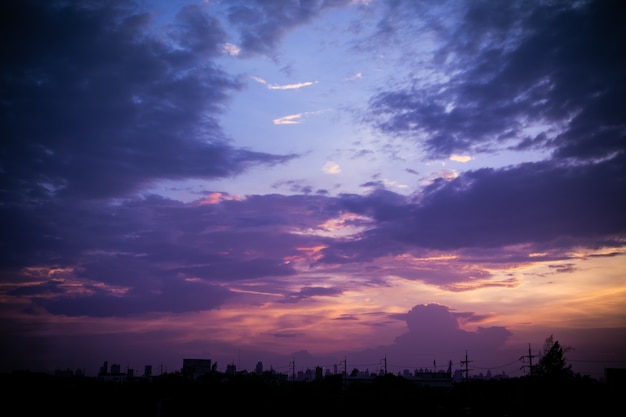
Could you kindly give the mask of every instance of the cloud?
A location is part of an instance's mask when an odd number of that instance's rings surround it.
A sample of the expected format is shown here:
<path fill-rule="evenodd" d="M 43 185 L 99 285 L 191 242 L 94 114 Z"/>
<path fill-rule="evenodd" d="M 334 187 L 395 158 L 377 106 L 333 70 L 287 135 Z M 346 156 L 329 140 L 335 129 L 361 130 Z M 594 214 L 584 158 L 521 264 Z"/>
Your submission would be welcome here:
<path fill-rule="evenodd" d="M 565 266 L 568 251 L 623 246 L 626 205 L 625 162 L 623 157 L 585 165 L 556 165 L 551 161 L 524 164 L 512 168 L 471 170 L 446 181 L 434 182 L 417 195 L 405 196 L 378 187 L 366 196 L 346 194 L 335 197 L 308 194 L 289 196 L 273 195 L 230 198 L 219 192 L 209 193 L 205 204 L 185 203 L 151 195 L 103 203 L 96 200 L 77 201 L 70 205 L 57 199 L 27 209 L 10 204 L 0 207 L 5 226 L 0 233 L 0 262 L 15 284 L 4 291 L 6 298 L 31 300 L 35 305 L 59 314 L 103 315 L 105 305 L 119 305 L 119 314 L 134 315 L 175 309 L 161 298 L 166 294 L 206 294 L 206 300 L 192 298 L 185 311 L 216 308 L 236 293 L 232 290 L 242 283 L 262 280 L 273 288 L 267 292 L 284 295 L 286 300 L 296 300 L 322 293 L 310 290 L 294 294 L 291 280 L 311 265 L 323 271 L 327 265 L 354 275 L 354 265 L 361 262 L 376 268 L 358 269 L 359 279 L 367 279 L 370 285 L 383 285 L 388 276 L 401 276 L 453 291 L 492 286 L 508 287 L 520 285 L 516 280 L 494 280 L 486 263 L 523 263 L 536 261 L 529 254 L 545 253 L 541 259 Z M 350 219 L 353 233 L 318 233 L 338 224 L 336 219 Z M 430 254 L 439 251 L 456 256 L 439 261 Z M 31 267 L 36 265 L 42 272 L 34 278 Z M 337 172 L 337 165 L 329 164 L 330 172 Z M 317 284 L 313 288 L 336 288 Z"/>
<path fill-rule="evenodd" d="M 266 85 L 267 88 L 271 90 L 280 90 L 301 89 L 299 88 L 310 86 L 318 83 L 317 81 L 313 82 L 304 82 L 300 83 L 283 85 L 271 84 L 267 83 L 264 79 L 254 76 L 250 77 L 261 84 Z"/>
<path fill-rule="evenodd" d="M 193 283 L 182 281 L 171 280 L 156 292 L 146 292 L 134 290 L 122 296 L 118 296 L 105 293 L 95 288 L 93 294 L 83 296 L 48 298 L 34 298 L 34 304 L 43 307 L 51 314 L 71 316 L 110 317 L 123 317 L 134 316 L 154 312 L 180 313 L 207 310 L 219 307 L 230 295 L 227 289 L 200 283 Z"/>
<path fill-rule="evenodd" d="M 379 188 L 367 196 L 345 195 L 338 198 L 346 209 L 353 213 L 371 218 L 374 226 L 363 232 L 355 240 L 331 242 L 323 251 L 319 262 L 339 264 L 361 262 L 418 249 L 471 251 L 487 251 L 497 248 L 499 255 L 493 254 L 492 261 L 508 259 L 504 248 L 520 245 L 523 251 L 515 257 L 520 260 L 528 257 L 528 253 L 539 253 L 554 250 L 571 250 L 575 248 L 622 247 L 626 228 L 626 221 L 622 214 L 626 209 L 626 183 L 620 179 L 626 177 L 624 156 L 599 163 L 573 167 L 567 164 L 560 166 L 550 161 L 524 164 L 510 168 L 468 171 L 451 180 L 434 182 L 414 197 L 405 197 Z"/>
<path fill-rule="evenodd" d="M 223 48 L 224 52 L 232 56 L 236 56 L 240 54 L 241 50 L 239 47 L 233 44 L 229 43 L 224 43 Z"/>
<path fill-rule="evenodd" d="M 280 40 L 290 31 L 302 25 L 310 22 L 327 10 L 349 4 L 351 0 L 339 0 L 328 2 L 290 2 L 244 1 L 240 0 L 228 2 L 227 13 L 228 21 L 239 31 L 242 54 L 260 54 L 273 55 Z"/>
<path fill-rule="evenodd" d="M 341 169 L 339 165 L 336 163 L 332 161 L 327 161 L 322 168 L 323 172 L 327 174 L 337 174 L 341 173 Z"/>
<path fill-rule="evenodd" d="M 452 161 L 464 163 L 471 161 L 473 158 L 469 156 L 461 155 L 454 155 L 454 154 L 449 157 L 449 159 Z"/>
<path fill-rule="evenodd" d="M 312 82 L 306 82 L 293 84 L 281 85 L 272 84 L 268 84 L 268 89 L 275 90 L 279 90 L 298 89 L 304 87 L 313 85 L 319 83 L 316 81 Z"/>
<path fill-rule="evenodd" d="M 286 303 L 296 303 L 304 299 L 316 297 L 335 297 L 339 296 L 343 293 L 343 289 L 324 287 L 304 287 L 300 291 L 290 294 L 288 294 L 286 299 L 281 302 Z"/>
<path fill-rule="evenodd" d="M 363 76 L 361 72 L 360 72 L 355 73 L 355 74 L 345 78 L 345 80 L 349 81 L 353 81 L 359 79 L 361 79 Z"/>
<path fill-rule="evenodd" d="M 477 327 L 475 331 L 470 331 L 462 329 L 462 323 L 469 322 L 480 324 L 484 319 L 470 312 L 456 312 L 448 306 L 434 303 L 416 305 L 405 314 L 392 315 L 393 319 L 406 321 L 408 331 L 395 338 L 392 344 L 350 354 L 353 361 L 364 361 L 373 357 L 387 357 L 392 359 L 395 368 L 414 370 L 418 368 L 433 370 L 443 370 L 447 369 L 449 362 L 453 362 L 453 370 L 461 368 L 460 363 L 464 351 L 469 351 L 470 357 L 481 360 L 482 364 L 501 365 L 509 363 L 513 354 L 507 351 L 506 343 L 513 334 L 504 327 L 493 326 L 489 327 Z"/>
<path fill-rule="evenodd" d="M 299 124 L 303 122 L 301 120 L 304 115 L 304 113 L 299 113 L 297 114 L 289 115 L 278 118 L 273 120 L 273 123 L 276 125 L 295 124 Z"/>
<path fill-rule="evenodd" d="M 315 198 L 323 207 L 328 198 L 319 196 L 250 196 L 245 199 L 230 199 L 213 192 L 209 204 L 185 203 L 155 196 L 124 200 L 109 205 L 90 200 L 69 205 L 52 200 L 46 207 L 26 212 L 20 208 L 3 206 L 0 211 L 9 226 L 0 232 L 1 252 L 0 261 L 4 271 L 12 269 L 11 284 L 2 292 L 12 300 L 27 299 L 55 314 L 82 315 L 138 315 L 150 312 L 178 312 L 217 308 L 228 298 L 235 296 L 228 288 L 245 281 L 285 279 L 296 274 L 295 264 L 286 260 L 306 260 L 308 255 L 297 248 L 322 246 L 328 238 L 294 233 L 294 229 L 313 229 L 339 215 L 331 209 L 312 213 L 309 203 Z M 182 302 L 179 308 L 164 299 L 169 296 L 177 300 L 189 296 L 189 303 Z M 282 284 L 276 283 L 276 293 L 280 294 Z M 106 305 L 115 307 L 107 314 Z"/>
<path fill-rule="evenodd" d="M 277 125 L 294 124 L 298 124 L 302 123 L 305 116 L 312 115 L 318 115 L 328 110 L 318 110 L 320 111 L 306 112 L 300 113 L 284 116 L 273 120 L 273 124 Z"/>
<path fill-rule="evenodd" d="M 151 35 L 153 22 L 150 15 L 136 10 L 125 2 L 91 2 L 89 9 L 72 3 L 57 6 L 47 2 L 25 2 L 2 6 L 6 40 L 13 47 L 3 49 L 0 88 L 4 91 L 0 121 L 3 127 L 4 142 L 0 160 L 4 176 L 2 199 L 11 202 L 40 201 L 53 197 L 82 198 L 105 198 L 125 196 L 162 179 L 219 178 L 238 174 L 256 165 L 285 162 L 293 157 L 267 154 L 233 147 L 220 129 L 218 120 L 232 93 L 244 88 L 241 79 L 228 74 L 211 62 L 221 54 L 226 34 L 218 21 L 206 15 L 201 7 L 189 6 L 181 10 L 175 23 L 157 37 Z"/>
<path fill-rule="evenodd" d="M 622 20 L 623 8 L 618 1 L 576 3 L 506 2 L 494 8 L 483 3 L 472 3 L 450 16 L 455 25 L 415 25 L 418 36 L 423 33 L 437 33 L 451 40 L 432 54 L 432 62 L 440 69 L 439 76 L 429 83 L 417 78 L 403 87 L 377 94 L 369 103 L 369 120 L 381 131 L 412 140 L 432 158 L 442 158 L 452 154 L 491 152 L 501 149 L 538 149 L 553 152 L 556 157 L 586 160 L 598 160 L 624 151 L 626 141 L 625 121 L 617 110 L 626 97 L 622 73 L 626 72 L 626 61 L 620 51 L 626 48 L 626 37 Z M 416 19 L 422 5 L 403 5 L 401 15 L 397 9 L 391 9 L 396 19 Z"/>
<path fill-rule="evenodd" d="M 409 331 L 395 339 L 395 345 L 401 349 L 416 349 L 415 355 L 419 357 L 439 357 L 446 352 L 450 355 L 458 354 L 460 345 L 474 352 L 482 351 L 484 356 L 486 349 L 493 351 L 504 346 L 511 333 L 506 328 L 500 327 L 478 328 L 477 332 L 463 331 L 459 322 L 461 317 L 466 321 L 474 315 L 470 313 L 453 313 L 448 306 L 437 304 L 415 305 L 405 316 Z M 427 340 L 423 339 L 428 334 Z"/>

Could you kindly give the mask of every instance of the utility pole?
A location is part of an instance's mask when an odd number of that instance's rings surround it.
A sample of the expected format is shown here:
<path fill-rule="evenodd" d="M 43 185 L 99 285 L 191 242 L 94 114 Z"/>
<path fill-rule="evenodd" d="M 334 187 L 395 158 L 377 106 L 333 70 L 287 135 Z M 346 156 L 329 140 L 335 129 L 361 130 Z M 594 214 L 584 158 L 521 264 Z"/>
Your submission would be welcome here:
<path fill-rule="evenodd" d="M 460 364 L 465 365 L 465 380 L 467 384 L 466 385 L 466 396 L 467 394 L 466 403 L 467 401 L 466 409 L 469 411 L 471 407 L 471 401 L 472 403 L 471 394 L 471 385 L 469 382 L 469 370 L 468 365 L 470 362 L 468 359 L 467 351 L 466 349 L 465 356 L 465 360 L 460 362 L 462 363 Z"/>
<path fill-rule="evenodd" d="M 462 363 L 461 364 L 465 365 L 465 380 L 468 381 L 468 375 L 469 371 L 468 364 L 473 361 L 470 361 L 468 360 L 467 349 L 465 355 L 465 360 L 460 362 Z"/>
<path fill-rule="evenodd" d="M 526 357 L 529 361 L 529 373 L 531 377 L 533 374 L 533 369 L 532 358 L 535 357 L 531 352 L 531 346 L 529 342 L 528 353 L 529 354 L 525 356 L 521 356 L 520 359 L 523 363 Z M 525 365 L 524 365 L 520 368 L 523 369 L 525 368 Z"/>

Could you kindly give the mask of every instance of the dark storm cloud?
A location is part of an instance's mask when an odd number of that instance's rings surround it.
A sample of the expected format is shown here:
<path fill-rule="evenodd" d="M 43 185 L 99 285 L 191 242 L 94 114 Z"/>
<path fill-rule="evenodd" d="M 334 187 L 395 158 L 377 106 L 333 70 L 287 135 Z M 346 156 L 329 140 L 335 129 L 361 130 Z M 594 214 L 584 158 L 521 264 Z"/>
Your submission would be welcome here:
<path fill-rule="evenodd" d="M 36 285 L 21 287 L 15 289 L 6 293 L 11 296 L 38 295 L 52 293 L 64 293 L 64 290 L 60 288 L 61 282 L 59 281 L 49 281 L 44 283 Z"/>
<path fill-rule="evenodd" d="M 309 22 L 326 10 L 332 8 L 348 4 L 350 0 L 314 0 L 310 1 L 282 0 L 257 0 L 235 1 L 228 2 L 227 13 L 229 22 L 238 28 L 240 37 L 239 43 L 244 54 L 257 53 L 272 55 L 279 42 L 287 32 L 299 26 Z"/>
<path fill-rule="evenodd" d="M 92 269 L 103 271 L 107 269 L 102 263 L 113 257 L 124 261 L 122 265 L 114 263 L 112 267 L 120 269 L 141 269 L 137 266 L 146 263 L 171 263 L 171 268 L 199 268 L 205 265 L 212 265 L 216 271 L 229 271 L 225 277 L 231 277 L 237 268 L 241 270 L 248 260 L 259 273 L 267 273 L 272 263 L 263 259 L 279 259 L 300 254 L 295 247 L 309 238 L 290 233 L 294 230 L 313 228 L 336 215 L 340 207 L 331 205 L 332 200 L 325 197 L 268 195 L 264 196 L 252 196 L 242 201 L 224 201 L 219 204 L 187 204 L 165 198 L 154 196 L 108 204 L 87 201 L 70 206 L 52 202 L 45 209 L 37 207 L 30 211 L 31 216 L 21 216 L 23 211 L 5 209 L 10 228 L 2 232 L 4 262 L 18 268 L 34 264 L 67 263 L 80 263 Z M 276 266 L 276 272 L 285 270 L 284 265 Z M 27 239 L 22 239 L 22 231 L 26 233 Z M 224 268 L 214 265 L 222 262 Z"/>
<path fill-rule="evenodd" d="M 156 291 L 146 291 L 134 289 L 122 296 L 114 295 L 94 287 L 90 288 L 94 293 L 87 295 L 51 298 L 37 298 L 33 300 L 34 304 L 44 307 L 47 311 L 53 314 L 71 316 L 114 317 L 123 317 L 153 312 L 168 313 L 180 313 L 213 309 L 222 305 L 225 299 L 232 296 L 228 290 L 221 287 L 209 285 L 204 283 L 188 282 L 178 279 L 170 279 Z"/>
<path fill-rule="evenodd" d="M 343 290 L 338 288 L 320 287 L 303 287 L 300 291 L 290 294 L 288 294 L 286 299 L 281 302 L 288 303 L 296 303 L 304 299 L 316 297 L 335 297 L 341 295 L 343 292 Z"/>
<path fill-rule="evenodd" d="M 219 204 L 184 203 L 156 196 L 104 204 L 88 201 L 68 206 L 51 202 L 44 210 L 36 206 L 31 217 L 24 219 L 15 214 L 10 220 L 18 238 L 21 229 L 39 231 L 31 234 L 17 246 L 10 235 L 2 235 L 4 268 L 10 268 L 11 283 L 15 286 L 8 295 L 15 297 L 33 297 L 33 302 L 55 314 L 107 316 L 123 316 L 153 312 L 177 312 L 216 308 L 233 294 L 218 285 L 229 282 L 290 276 L 297 272 L 285 258 L 299 258 L 303 254 L 297 249 L 325 244 L 328 239 L 294 234 L 293 230 L 310 230 L 338 215 L 339 206 L 333 206 L 333 200 L 325 197 L 268 195 L 253 196 L 241 201 L 223 201 Z M 304 298 L 337 293 L 323 288 L 307 288 L 295 297 Z M 64 273 L 54 280 L 48 278 L 48 268 L 64 269 Z M 35 277 L 26 268 L 35 266 L 43 271 Z M 79 295 L 70 291 L 82 287 Z M 63 285 L 68 278 L 72 285 Z"/>
<path fill-rule="evenodd" d="M 409 247 L 448 250 L 486 249 L 521 244 L 531 244 L 535 250 L 582 247 L 622 246 L 626 227 L 626 168 L 625 155 L 600 163 L 583 165 L 579 164 L 555 166 L 551 161 L 525 164 L 505 169 L 483 169 L 467 172 L 450 181 L 432 184 L 412 201 L 388 191 L 379 190 L 367 196 L 344 196 L 339 199 L 349 211 L 373 218 L 376 226 L 362 233 L 358 239 L 336 242 L 324 250 L 322 262 L 343 263 L 366 261 L 389 254 L 401 254 Z"/>
<path fill-rule="evenodd" d="M 600 164 L 581 166 L 553 166 L 549 162 L 529 163 L 508 169 L 483 169 L 469 172 L 442 186 L 425 190 L 421 204 L 412 211 L 412 233 L 403 235 L 403 239 L 437 248 L 447 249 L 466 247 L 492 247 L 523 243 L 545 244 L 547 248 L 580 244 L 595 247 L 611 244 L 620 245 L 621 236 L 626 232 L 626 221 L 622 214 L 626 208 L 626 166 L 623 156 Z"/>
<path fill-rule="evenodd" d="M 1 3 L 2 49 L 0 56 L 1 84 L 0 123 L 3 140 L 0 155 L 2 200 L 7 201 L 38 201 L 52 197 L 118 197 L 159 179 L 209 178 L 236 175 L 253 165 L 278 163 L 291 158 L 232 148 L 218 125 L 217 117 L 224 108 L 231 93 L 242 88 L 242 82 L 216 66 L 211 60 L 218 52 L 226 34 L 217 21 L 191 6 L 183 9 L 169 31 L 153 34 L 150 15 L 133 9 L 125 2 L 63 2 L 22 1 Z"/>
<path fill-rule="evenodd" d="M 554 150 L 556 156 L 584 159 L 604 158 L 626 148 L 626 122 L 621 103 L 626 101 L 626 9 L 621 1 L 592 1 L 579 3 L 565 2 L 470 2 L 459 26 L 445 34 L 451 41 L 435 54 L 441 68 L 453 75 L 449 81 L 428 87 L 412 87 L 384 92 L 372 98 L 370 105 L 370 119 L 385 132 L 415 139 L 433 157 L 446 157 L 453 153 L 489 151 L 505 147 L 518 149 L 539 148 Z"/>

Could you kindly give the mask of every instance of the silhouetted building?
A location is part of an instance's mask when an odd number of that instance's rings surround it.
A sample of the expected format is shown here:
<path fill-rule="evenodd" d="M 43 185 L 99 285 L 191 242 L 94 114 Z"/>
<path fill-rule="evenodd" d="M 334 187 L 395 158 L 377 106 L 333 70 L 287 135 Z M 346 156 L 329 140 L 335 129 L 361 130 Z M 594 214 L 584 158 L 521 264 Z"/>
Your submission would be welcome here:
<path fill-rule="evenodd" d="M 256 365 L 255 372 L 258 374 L 262 374 L 263 370 L 263 365 L 261 361 L 259 361 Z"/>
<path fill-rule="evenodd" d="M 235 364 L 233 363 L 229 364 L 228 364 L 226 368 L 226 374 L 233 375 L 235 374 L 237 369 Z"/>
<path fill-rule="evenodd" d="M 322 381 L 323 379 L 323 368 L 318 366 L 315 370 L 315 380 L 318 381 Z"/>
<path fill-rule="evenodd" d="M 128 376 L 126 373 L 122 373 L 119 364 L 111 364 L 110 373 L 108 370 L 108 363 L 106 360 L 100 368 L 100 371 L 98 375 L 98 379 L 102 381 L 113 382 L 125 382 Z M 131 378 L 132 376 L 132 370 L 131 372 Z"/>
<path fill-rule="evenodd" d="M 195 379 L 201 376 L 210 372 L 212 363 L 210 359 L 183 359 L 182 373 L 184 377 Z"/>
<path fill-rule="evenodd" d="M 99 375 L 106 374 L 108 373 L 108 362 L 106 361 L 105 360 L 102 366 L 101 366 L 99 371 Z"/>

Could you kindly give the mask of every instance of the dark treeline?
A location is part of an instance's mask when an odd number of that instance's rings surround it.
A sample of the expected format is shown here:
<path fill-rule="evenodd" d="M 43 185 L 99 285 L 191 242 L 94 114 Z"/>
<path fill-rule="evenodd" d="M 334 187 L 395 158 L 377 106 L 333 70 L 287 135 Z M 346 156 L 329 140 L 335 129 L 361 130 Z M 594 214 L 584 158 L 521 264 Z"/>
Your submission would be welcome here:
<path fill-rule="evenodd" d="M 434 387 L 392 374 L 376 376 L 366 381 L 348 381 L 341 375 L 329 375 L 313 381 L 300 382 L 278 377 L 270 372 L 238 374 L 211 372 L 194 379 L 186 377 L 179 372 L 160 375 L 149 379 L 137 378 L 122 382 L 103 381 L 92 377 L 62 377 L 48 374 L 20 371 L 2 375 L 4 410 L 12 410 L 15 415 L 41 416 L 46 415 L 79 416 L 206 416 L 228 413 L 267 413 L 275 415 L 309 415 L 317 413 L 349 413 L 349 415 L 378 413 L 420 416 L 464 416 L 593 415 L 624 415 L 626 408 L 622 399 L 625 392 L 623 382 L 607 383 L 585 376 L 573 375 L 554 377 L 530 376 L 497 380 L 470 380 L 451 384 L 445 387 Z"/>

